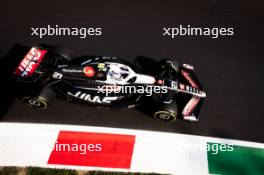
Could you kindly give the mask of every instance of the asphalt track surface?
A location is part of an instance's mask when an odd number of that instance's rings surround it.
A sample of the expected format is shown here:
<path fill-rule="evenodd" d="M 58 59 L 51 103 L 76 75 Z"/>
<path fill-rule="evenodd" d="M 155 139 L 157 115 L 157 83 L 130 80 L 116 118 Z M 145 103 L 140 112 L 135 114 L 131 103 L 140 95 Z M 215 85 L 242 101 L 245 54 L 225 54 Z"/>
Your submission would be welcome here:
<path fill-rule="evenodd" d="M 264 86 L 263 31 L 264 25 L 263 16 L 263 2 L 222 1 L 218 0 L 214 1 L 208 0 L 198 1 L 194 0 L 186 1 L 150 1 L 146 0 L 125 2 L 120 0 L 114 1 L 89 1 L 83 0 L 67 1 L 21 1 L 10 0 L 1 2 L 0 11 L 0 54 L 2 58 L 15 43 L 30 45 L 38 43 L 59 44 L 65 45 L 73 50 L 76 56 L 86 54 L 123 57 L 131 60 L 139 55 L 157 58 L 171 57 L 194 65 L 199 78 L 204 86 L 208 96 L 205 102 L 199 123 L 192 123 L 181 121 L 173 123 L 168 123 L 153 119 L 135 110 L 123 110 L 119 111 L 93 108 L 83 105 L 68 104 L 60 100 L 56 100 L 47 111 L 38 110 L 27 107 L 21 101 L 17 100 L 9 106 L 0 106 L 3 112 L 0 118 L 1 122 L 22 122 L 68 124 L 114 127 L 161 131 L 247 140 L 260 142 L 264 143 L 264 131 L 263 127 L 264 119 L 263 111 L 264 107 Z M 195 27 L 233 27 L 235 34 L 231 36 L 214 39 L 203 36 L 183 36 L 172 39 L 162 36 L 164 27 L 176 27 L 181 24 L 185 25 L 189 24 Z M 63 27 L 102 27 L 103 36 L 91 37 L 81 39 L 77 37 L 55 36 L 45 37 L 41 39 L 36 36 L 31 36 L 30 27 L 42 27 L 57 24 Z M 12 94 L 11 90 L 1 88 L 1 94 Z M 6 82 L 0 82 L 2 88 Z M 1 97 L 3 102 L 7 100 Z"/>

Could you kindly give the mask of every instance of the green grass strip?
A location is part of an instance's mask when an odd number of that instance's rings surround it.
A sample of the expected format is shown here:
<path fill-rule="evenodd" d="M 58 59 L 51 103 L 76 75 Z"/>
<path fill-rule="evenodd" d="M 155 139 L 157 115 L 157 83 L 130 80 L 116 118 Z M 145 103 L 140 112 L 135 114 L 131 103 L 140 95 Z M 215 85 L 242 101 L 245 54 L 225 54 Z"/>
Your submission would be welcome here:
<path fill-rule="evenodd" d="M 214 143 L 207 143 L 212 149 L 207 150 L 208 166 L 210 175 L 211 174 L 236 175 L 264 175 L 264 149 L 255 148 L 249 147 L 245 147 L 234 145 L 232 145 L 233 149 L 231 152 L 231 150 L 225 151 L 218 150 L 218 152 L 215 151 L 216 147 L 219 149 L 222 144 Z"/>

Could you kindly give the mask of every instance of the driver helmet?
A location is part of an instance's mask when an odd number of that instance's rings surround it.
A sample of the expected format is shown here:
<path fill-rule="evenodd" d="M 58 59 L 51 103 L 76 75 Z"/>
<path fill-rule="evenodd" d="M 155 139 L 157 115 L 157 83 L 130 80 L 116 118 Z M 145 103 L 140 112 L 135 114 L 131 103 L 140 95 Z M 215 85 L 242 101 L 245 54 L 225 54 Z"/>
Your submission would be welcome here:
<path fill-rule="evenodd" d="M 109 68 L 108 75 L 110 79 L 115 80 L 121 80 L 122 78 L 120 67 L 116 65 L 113 65 L 109 66 Z"/>

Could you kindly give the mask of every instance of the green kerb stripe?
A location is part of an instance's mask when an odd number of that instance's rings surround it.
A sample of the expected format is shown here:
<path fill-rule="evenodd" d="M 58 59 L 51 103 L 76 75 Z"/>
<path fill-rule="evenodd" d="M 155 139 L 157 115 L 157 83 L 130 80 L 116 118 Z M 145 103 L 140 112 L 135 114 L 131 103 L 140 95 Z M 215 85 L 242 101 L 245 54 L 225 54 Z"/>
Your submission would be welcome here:
<path fill-rule="evenodd" d="M 248 147 L 244 147 L 235 145 L 233 147 L 233 151 L 218 151 L 218 153 L 216 154 L 212 154 L 216 152 L 212 150 L 207 150 L 208 166 L 210 175 L 211 174 L 237 175 L 264 175 L 264 149 Z M 210 147 L 218 145 L 221 145 L 218 143 L 206 143 L 211 146 Z"/>

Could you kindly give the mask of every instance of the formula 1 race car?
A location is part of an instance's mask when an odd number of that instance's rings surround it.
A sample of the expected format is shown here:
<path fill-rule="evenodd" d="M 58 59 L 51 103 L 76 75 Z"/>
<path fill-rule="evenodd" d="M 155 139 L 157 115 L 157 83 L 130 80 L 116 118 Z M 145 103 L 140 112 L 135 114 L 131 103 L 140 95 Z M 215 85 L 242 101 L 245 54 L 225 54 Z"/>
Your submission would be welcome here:
<path fill-rule="evenodd" d="M 173 121 L 179 118 L 190 121 L 198 121 L 200 110 L 206 95 L 194 72 L 194 68 L 190 65 L 177 63 L 174 59 L 164 59 L 157 61 L 144 57 L 137 57 L 134 64 L 124 59 L 113 57 L 91 56 L 81 56 L 76 58 L 72 57 L 69 50 L 60 46 L 42 45 L 27 47 L 19 45 L 9 53 L 9 57 L 17 58 L 21 59 L 19 63 L 12 73 L 14 78 L 19 85 L 18 87 L 24 90 L 20 98 L 29 106 L 41 109 L 47 109 L 54 97 L 62 98 L 73 103 L 86 103 L 97 106 L 116 107 L 126 107 L 130 108 L 135 107 L 156 118 L 166 121 Z"/>

